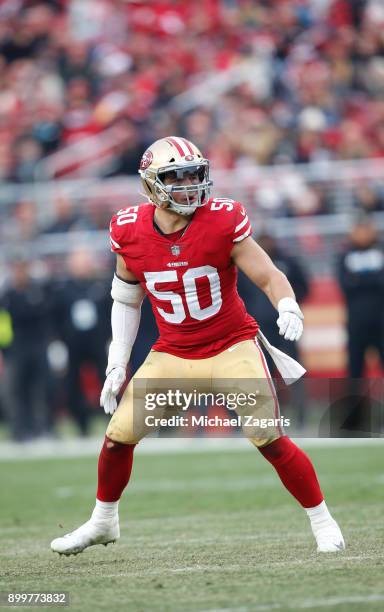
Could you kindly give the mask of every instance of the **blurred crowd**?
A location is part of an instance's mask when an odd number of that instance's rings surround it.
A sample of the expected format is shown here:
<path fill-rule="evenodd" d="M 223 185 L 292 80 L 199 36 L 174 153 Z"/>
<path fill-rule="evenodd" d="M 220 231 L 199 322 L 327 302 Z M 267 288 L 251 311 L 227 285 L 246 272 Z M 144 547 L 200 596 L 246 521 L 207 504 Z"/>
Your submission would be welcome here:
<path fill-rule="evenodd" d="M 154 139 L 171 133 L 182 134 L 200 146 L 215 167 L 228 169 L 251 163 L 266 164 L 334 159 L 384 158 L 384 4 L 379 0 L 201 0 L 186 2 L 175 0 L 132 1 L 128 0 L 1 0 L 0 8 L 0 179 L 20 182 L 33 181 L 40 160 L 67 145 L 117 125 L 121 137 L 111 158 L 103 169 L 104 175 L 135 174 L 142 151 Z"/>

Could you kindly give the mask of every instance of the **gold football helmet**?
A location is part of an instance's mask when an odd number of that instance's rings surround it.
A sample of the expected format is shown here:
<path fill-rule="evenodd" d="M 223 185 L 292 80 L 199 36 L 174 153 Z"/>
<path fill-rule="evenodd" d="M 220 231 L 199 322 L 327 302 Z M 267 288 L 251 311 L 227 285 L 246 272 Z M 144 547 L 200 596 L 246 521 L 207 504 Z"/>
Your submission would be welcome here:
<path fill-rule="evenodd" d="M 139 169 L 142 184 L 149 201 L 158 207 L 170 209 L 182 215 L 190 215 L 199 207 L 204 205 L 208 199 L 212 182 L 209 178 L 209 161 L 203 157 L 200 151 L 192 142 L 180 137 L 167 137 L 155 141 L 145 152 L 142 157 Z M 181 193 L 185 195 L 185 203 L 178 203 L 172 195 L 176 193 Z M 189 184 L 185 184 L 185 178 L 190 177 Z"/>

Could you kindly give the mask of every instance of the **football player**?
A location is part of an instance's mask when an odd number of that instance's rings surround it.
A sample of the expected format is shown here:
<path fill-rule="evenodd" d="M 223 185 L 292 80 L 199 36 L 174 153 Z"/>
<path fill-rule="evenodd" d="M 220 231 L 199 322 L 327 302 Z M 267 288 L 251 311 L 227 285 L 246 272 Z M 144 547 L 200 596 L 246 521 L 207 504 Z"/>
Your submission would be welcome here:
<path fill-rule="evenodd" d="M 269 257 L 251 237 L 251 227 L 246 211 L 240 203 L 226 198 L 210 198 L 209 163 L 193 143 L 179 137 L 167 137 L 154 142 L 143 155 L 138 173 L 149 202 L 121 210 L 111 219 L 111 248 L 117 255 L 116 273 L 112 283 L 112 338 L 101 401 L 106 413 L 112 414 L 98 462 L 98 483 L 96 503 L 90 519 L 74 531 L 51 542 L 52 550 L 65 555 L 78 553 L 95 544 L 107 544 L 119 538 L 118 502 L 130 478 L 135 445 L 148 433 L 143 410 L 133 409 L 134 383 L 144 379 L 147 385 L 153 380 L 169 379 L 175 374 L 184 381 L 208 380 L 214 387 L 216 381 L 250 379 L 263 383 L 260 400 L 255 409 L 255 416 L 277 418 L 278 406 L 273 384 L 257 339 L 258 324 L 246 311 L 236 289 L 237 268 L 241 269 L 268 297 L 278 312 L 277 324 L 281 335 L 292 341 L 299 340 L 303 329 L 303 316 L 286 276 L 276 268 Z M 308 456 L 277 425 L 263 432 L 254 430 L 248 437 L 265 459 L 272 464 L 285 487 L 306 511 L 320 552 L 332 552 L 345 549 L 343 537 L 324 500 L 314 468 Z M 157 321 L 160 335 L 145 361 L 128 385 L 118 406 L 116 398 L 126 378 L 126 370 L 139 325 L 141 304 L 145 295 L 149 298 Z"/>

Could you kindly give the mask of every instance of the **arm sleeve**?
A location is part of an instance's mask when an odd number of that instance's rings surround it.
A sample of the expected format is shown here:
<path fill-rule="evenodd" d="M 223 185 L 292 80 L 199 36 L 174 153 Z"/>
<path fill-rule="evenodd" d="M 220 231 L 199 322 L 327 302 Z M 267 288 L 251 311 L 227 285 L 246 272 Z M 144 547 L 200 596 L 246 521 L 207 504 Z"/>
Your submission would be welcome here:
<path fill-rule="evenodd" d="M 108 363 L 106 372 L 107 376 L 111 370 L 118 366 L 126 368 L 131 354 L 132 348 L 136 338 L 140 321 L 141 309 L 141 305 L 130 305 L 114 300 L 111 313 L 112 339 L 109 350 L 108 359 Z"/>
<path fill-rule="evenodd" d="M 136 338 L 140 322 L 141 306 L 144 296 L 144 292 L 140 285 L 129 283 L 119 279 L 115 274 L 112 284 L 111 294 L 113 301 L 111 316 L 112 336 L 112 341 L 109 350 L 108 358 L 107 375 L 114 368 L 119 366 L 126 368 L 129 360 L 132 348 Z"/>

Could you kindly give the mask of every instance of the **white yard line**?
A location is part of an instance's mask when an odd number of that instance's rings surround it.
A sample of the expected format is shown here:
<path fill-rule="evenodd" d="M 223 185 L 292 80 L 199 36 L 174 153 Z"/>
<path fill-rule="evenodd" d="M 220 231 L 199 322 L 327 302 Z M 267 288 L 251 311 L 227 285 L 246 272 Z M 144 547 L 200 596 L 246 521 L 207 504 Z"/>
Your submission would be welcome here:
<path fill-rule="evenodd" d="M 286 610 L 311 609 L 321 607 L 326 607 L 349 604 L 371 603 L 384 601 L 384 594 L 370 594 L 372 595 L 351 596 L 324 598 L 309 600 L 296 601 L 289 604 L 263 604 L 250 607 L 222 608 L 212 608 L 199 611 L 200 612 L 268 612 L 274 610 Z"/>
<path fill-rule="evenodd" d="M 300 609 L 308 609 L 316 607 L 325 607 L 341 605 L 348 604 L 357 604 L 361 603 L 365 605 L 365 604 L 373 602 L 384 602 L 384 594 L 370 594 L 372 595 L 344 596 L 327 598 L 316 600 L 307 600 L 302 602 L 298 602 L 298 605 L 293 606 Z"/>
<path fill-rule="evenodd" d="M 321 607 L 328 607 L 349 604 L 364 604 L 384 601 L 384 594 L 371 594 L 367 595 L 345 596 L 324 598 L 309 600 L 295 601 L 288 604 L 263 604 L 250 607 L 224 608 L 218 608 L 202 610 L 199 612 L 268 612 L 274 610 L 287 610 L 310 609 Z"/>
<path fill-rule="evenodd" d="M 0 442 L 0 461 L 13 460 L 88 457 L 97 456 L 101 448 L 103 438 L 95 438 L 79 439 L 75 438 L 66 440 L 44 440 L 21 444 L 5 441 Z M 225 451 L 241 451 L 252 450 L 252 446 L 246 438 L 148 438 L 140 443 L 136 451 L 141 454 L 157 454 L 190 453 Z M 295 442 L 302 448 L 322 448 L 335 447 L 333 448 L 364 446 L 384 446 L 384 438 L 306 438 L 294 438 Z"/>
<path fill-rule="evenodd" d="M 308 567 L 309 560 L 306 558 L 298 560 L 280 561 L 264 563 L 255 560 L 254 567 L 249 566 L 246 568 L 238 564 L 234 565 L 198 565 L 174 568 L 150 569 L 142 569 L 134 571 L 103 573 L 103 578 L 128 578 L 136 576 L 151 576 L 164 577 L 170 574 L 229 573 L 240 573 L 243 575 L 247 568 L 250 572 L 254 569 L 268 569 L 280 567 L 284 567 L 303 566 Z M 338 563 L 335 564 L 339 566 L 341 560 L 364 561 L 369 560 L 377 560 L 378 556 L 353 556 L 349 557 L 344 554 L 340 555 L 338 553 L 331 558 Z M 79 566 L 78 573 L 81 573 L 83 568 Z M 88 573 L 88 567 L 83 570 Z M 292 604 L 294 609 L 297 606 Z"/>

